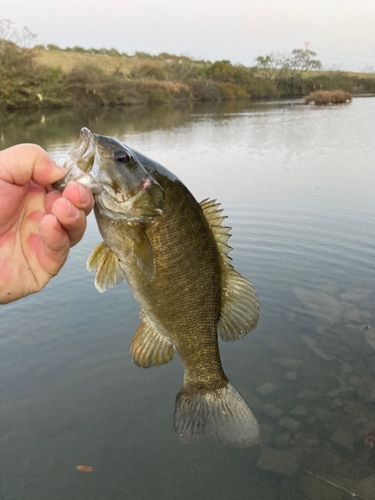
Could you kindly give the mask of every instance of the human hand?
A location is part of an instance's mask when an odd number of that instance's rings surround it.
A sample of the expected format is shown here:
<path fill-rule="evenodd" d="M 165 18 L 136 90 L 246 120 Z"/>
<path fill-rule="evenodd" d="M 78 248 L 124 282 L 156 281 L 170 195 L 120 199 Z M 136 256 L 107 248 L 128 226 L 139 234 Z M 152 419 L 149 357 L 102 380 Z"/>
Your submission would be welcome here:
<path fill-rule="evenodd" d="M 0 304 L 4 304 L 41 290 L 59 271 L 65 262 L 71 247 L 80 241 L 86 228 L 86 217 L 92 209 L 94 202 L 92 193 L 85 187 L 76 183 L 71 184 L 62 192 L 52 190 L 51 184 L 63 177 L 66 172 L 53 161 L 41 147 L 31 144 L 22 144 L 0 151 Z"/>

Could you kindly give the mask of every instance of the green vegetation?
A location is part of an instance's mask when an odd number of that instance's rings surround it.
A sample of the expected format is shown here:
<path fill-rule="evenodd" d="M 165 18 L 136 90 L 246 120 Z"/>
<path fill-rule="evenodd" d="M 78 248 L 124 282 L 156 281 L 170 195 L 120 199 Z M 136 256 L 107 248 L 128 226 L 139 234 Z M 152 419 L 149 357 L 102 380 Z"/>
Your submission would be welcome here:
<path fill-rule="evenodd" d="M 78 46 L 62 49 L 54 44 L 31 46 L 36 37 L 26 28 L 16 34 L 9 21 L 0 21 L 0 109 L 85 106 L 95 105 L 112 106 L 140 103 L 161 103 L 188 101 L 214 101 L 249 98 L 255 99 L 277 97 L 301 97 L 315 91 L 340 89 L 351 94 L 366 93 L 375 93 L 375 75 L 360 76 L 338 71 L 334 72 L 323 72 L 314 52 L 297 50 L 288 55 L 273 54 L 258 57 L 256 67 L 235 66 L 228 60 L 212 62 L 164 53 L 157 55 L 137 52 L 132 57 L 115 49 L 86 49 Z"/>

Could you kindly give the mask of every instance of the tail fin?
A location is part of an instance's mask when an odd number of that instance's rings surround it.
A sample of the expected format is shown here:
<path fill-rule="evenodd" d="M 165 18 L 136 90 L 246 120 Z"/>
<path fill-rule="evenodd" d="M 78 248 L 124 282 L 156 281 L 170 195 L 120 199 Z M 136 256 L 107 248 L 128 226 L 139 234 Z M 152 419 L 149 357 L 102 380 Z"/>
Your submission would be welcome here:
<path fill-rule="evenodd" d="M 174 429 L 182 440 L 206 435 L 210 435 L 228 444 L 239 447 L 248 447 L 259 443 L 260 439 L 258 423 L 253 414 L 241 396 L 229 382 L 225 387 L 206 393 L 196 393 L 182 389 L 177 395 L 174 422 Z"/>

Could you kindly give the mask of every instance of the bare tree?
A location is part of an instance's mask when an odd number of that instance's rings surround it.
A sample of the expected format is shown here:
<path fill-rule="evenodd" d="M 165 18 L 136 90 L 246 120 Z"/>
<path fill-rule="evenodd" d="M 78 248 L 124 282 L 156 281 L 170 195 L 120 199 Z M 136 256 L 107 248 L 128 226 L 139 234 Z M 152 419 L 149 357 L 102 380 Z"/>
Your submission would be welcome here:
<path fill-rule="evenodd" d="M 262 69 L 265 74 L 270 78 L 274 78 L 281 73 L 274 70 L 278 69 L 285 73 L 290 70 L 294 72 L 303 72 L 309 70 L 314 70 L 321 69 L 322 65 L 320 61 L 314 58 L 317 54 L 312 51 L 299 49 L 295 49 L 290 54 L 278 52 L 256 58 L 257 68 Z"/>
<path fill-rule="evenodd" d="M 15 24 L 11 21 L 6 19 L 1 19 L 0 22 L 0 39 L 6 40 L 9 41 L 13 41 L 14 35 L 14 29 L 12 25 Z"/>
<path fill-rule="evenodd" d="M 263 70 L 263 74 L 270 78 L 270 79 L 275 78 L 277 74 L 276 69 L 283 69 L 285 66 L 285 61 L 289 58 L 288 54 L 279 52 L 275 52 L 265 56 L 260 56 L 255 59 L 257 63 L 256 67 Z"/>
<path fill-rule="evenodd" d="M 363 71 L 366 73 L 375 73 L 375 66 L 373 65 L 368 64 L 364 67 Z"/>
<path fill-rule="evenodd" d="M 325 71 L 336 72 L 344 72 L 345 70 L 345 69 L 341 63 L 332 63 L 334 64 L 327 65 L 323 67 L 324 72 Z"/>
<path fill-rule="evenodd" d="M 38 36 L 25 26 L 21 29 L 18 29 L 15 27 L 13 22 L 7 19 L 0 19 L 0 39 L 3 40 L 12 42 L 21 47 L 30 48 L 34 46 Z"/>

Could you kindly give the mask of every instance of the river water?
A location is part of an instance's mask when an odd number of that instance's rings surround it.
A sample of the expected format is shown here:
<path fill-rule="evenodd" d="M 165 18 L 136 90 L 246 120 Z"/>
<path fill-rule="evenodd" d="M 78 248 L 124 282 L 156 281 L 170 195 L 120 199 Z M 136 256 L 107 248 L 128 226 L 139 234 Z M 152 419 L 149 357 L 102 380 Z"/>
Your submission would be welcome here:
<path fill-rule="evenodd" d="M 0 500 L 232 499 L 311 500 L 352 498 L 348 490 L 367 499 L 375 498 L 375 450 L 365 444 L 365 434 L 375 431 L 375 226 L 375 149 L 374 132 L 375 98 L 358 98 L 348 105 L 326 108 L 305 106 L 299 101 L 251 103 L 247 101 L 170 107 L 74 110 L 0 116 L 0 149 L 22 142 L 38 142 L 61 164 L 83 125 L 100 134 L 113 136 L 173 171 L 198 199 L 218 198 L 232 227 L 231 254 L 235 268 L 255 285 L 262 306 L 259 326 L 250 335 L 234 343 L 220 343 L 222 362 L 227 375 L 249 404 L 261 425 L 262 444 L 248 449 L 235 449 L 207 439 L 187 445 L 176 440 L 172 427 L 175 395 L 180 391 L 183 373 L 179 356 L 166 366 L 143 371 L 132 363 L 128 348 L 139 323 L 139 308 L 125 283 L 101 295 L 94 288 L 94 277 L 86 271 L 85 263 L 94 246 L 101 241 L 93 215 L 89 216 L 88 229 L 82 242 L 74 248 L 61 273 L 40 293 L 0 308 Z M 77 465 L 91 466 L 92 472 L 79 472 Z"/>

